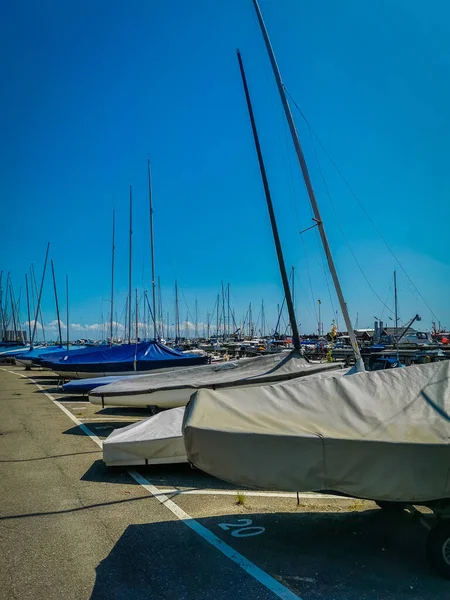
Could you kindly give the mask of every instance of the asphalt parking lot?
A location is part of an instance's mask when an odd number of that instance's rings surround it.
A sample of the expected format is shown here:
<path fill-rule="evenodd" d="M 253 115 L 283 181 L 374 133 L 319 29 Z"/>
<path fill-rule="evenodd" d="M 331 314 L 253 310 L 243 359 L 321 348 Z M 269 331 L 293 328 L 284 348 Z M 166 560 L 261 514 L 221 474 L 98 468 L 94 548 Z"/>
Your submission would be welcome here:
<path fill-rule="evenodd" d="M 233 597 L 263 599 L 277 598 L 311 600 L 404 600 L 448 600 L 450 583 L 433 574 L 425 559 L 426 530 L 409 513 L 389 518 L 373 502 L 311 494 L 277 494 L 235 489 L 186 465 L 147 467 L 130 471 L 105 467 L 99 444 L 113 429 L 150 416 L 146 410 L 93 407 L 86 399 L 63 396 L 55 388 L 55 380 L 48 371 L 26 372 L 16 367 L 2 366 L 0 372 L 0 473 L 3 491 L 0 497 L 0 541 L 2 548 L 0 587 L 4 598 L 185 599 Z"/>

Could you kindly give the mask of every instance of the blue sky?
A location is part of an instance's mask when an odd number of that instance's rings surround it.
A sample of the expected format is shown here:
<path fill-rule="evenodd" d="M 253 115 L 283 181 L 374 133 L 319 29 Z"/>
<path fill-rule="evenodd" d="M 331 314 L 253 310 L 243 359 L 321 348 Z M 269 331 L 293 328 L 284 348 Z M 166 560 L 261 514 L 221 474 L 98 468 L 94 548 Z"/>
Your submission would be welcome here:
<path fill-rule="evenodd" d="M 315 230 L 300 237 L 298 231 L 311 225 L 311 214 L 251 0 L 230 0 L 225 3 L 202 0 L 65 2 L 28 0 L 4 6 L 0 33 L 2 90 L 0 102 L 2 228 L 0 238 L 0 269 L 11 272 L 17 295 L 31 261 L 40 274 L 48 240 L 62 295 L 66 273 L 70 276 L 71 324 L 94 325 L 109 314 L 111 211 L 116 209 L 116 307 L 121 321 L 127 288 L 129 184 L 134 186 L 134 288 L 149 289 L 150 274 L 146 164 L 149 155 L 152 163 L 157 271 L 161 279 L 164 310 L 173 322 L 175 277 L 183 293 L 180 315 L 193 317 L 196 298 L 201 322 L 212 309 L 222 281 L 230 282 L 232 305 L 239 320 L 251 301 L 257 314 L 263 298 L 270 323 L 283 296 L 235 51 L 239 47 L 242 52 L 288 268 L 296 267 L 296 307 L 303 332 L 316 328 L 315 306 L 321 298 L 324 329 L 328 329 L 338 304 L 325 273 Z M 353 1 L 261 0 L 261 7 L 286 86 L 437 318 L 450 327 L 448 225 L 450 221 L 450 172 L 449 165 L 450 113 L 448 4 L 435 0 L 424 5 L 413 0 L 380 1 L 374 5 Z M 430 328 L 433 316 L 393 258 L 316 141 L 315 145 L 298 111 L 293 110 L 352 318 L 362 327 L 372 325 L 373 317 L 390 314 L 367 284 L 344 239 L 341 229 L 377 295 L 393 308 L 392 272 L 398 270 L 400 318 L 405 321 L 417 312 L 423 317 L 423 327 Z M 43 299 L 44 319 L 49 322 L 56 318 L 50 278 L 46 279 Z M 332 205 L 324 187 L 321 170 L 332 199 Z"/>

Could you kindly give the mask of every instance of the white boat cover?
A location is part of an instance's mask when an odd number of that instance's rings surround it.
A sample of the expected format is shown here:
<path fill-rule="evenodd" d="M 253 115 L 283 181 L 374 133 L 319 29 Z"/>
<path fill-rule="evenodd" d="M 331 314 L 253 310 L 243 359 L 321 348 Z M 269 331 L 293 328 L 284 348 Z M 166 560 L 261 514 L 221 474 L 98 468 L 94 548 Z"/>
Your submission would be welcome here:
<path fill-rule="evenodd" d="M 379 500 L 421 502 L 450 497 L 450 360 L 437 363 L 313 380 L 299 380 L 275 385 L 229 390 L 200 390 L 195 394 L 186 408 L 183 433 L 187 455 L 190 462 L 203 471 L 237 485 L 270 490 L 299 491 L 334 491 L 357 497 Z"/>
<path fill-rule="evenodd" d="M 181 407 L 162 412 L 140 422 L 113 431 L 103 443 L 103 460 L 107 465 L 114 466 L 156 464 L 166 464 L 187 462 L 181 430 L 185 407 Z"/>
<path fill-rule="evenodd" d="M 175 391 L 183 389 L 187 390 L 186 397 L 184 403 L 188 401 L 191 394 L 201 388 L 217 388 L 260 384 L 276 382 L 341 368 L 343 363 L 310 363 L 296 351 L 292 352 L 232 361 L 182 369 L 168 373 L 162 373 L 136 377 L 129 377 L 91 391 L 90 396 L 103 398 L 107 405 L 107 399 L 117 396 L 140 395 L 154 394 L 154 398 L 146 398 L 144 405 L 158 405 L 157 393 Z"/>

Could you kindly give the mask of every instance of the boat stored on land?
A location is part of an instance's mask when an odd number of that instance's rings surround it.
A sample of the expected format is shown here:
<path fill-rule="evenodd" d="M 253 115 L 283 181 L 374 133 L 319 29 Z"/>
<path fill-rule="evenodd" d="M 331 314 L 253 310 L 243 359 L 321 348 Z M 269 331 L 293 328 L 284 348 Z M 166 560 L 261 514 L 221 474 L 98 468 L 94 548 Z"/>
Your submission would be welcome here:
<path fill-rule="evenodd" d="M 42 361 L 42 365 L 51 369 L 61 377 L 68 378 L 88 378 L 118 375 L 129 375 L 133 373 L 144 373 L 167 368 L 184 367 L 207 364 L 208 356 L 189 355 L 167 347 L 154 340 L 149 342 L 143 342 L 113 347 L 100 347 L 93 352 L 69 353 L 55 361 L 47 360 Z"/>
<path fill-rule="evenodd" d="M 89 395 L 90 402 L 95 405 L 110 406 L 157 406 L 161 408 L 171 408 L 186 405 L 193 393 L 200 388 L 218 389 L 260 385 L 309 376 L 319 373 L 335 371 L 343 367 L 342 363 L 310 363 L 297 351 L 231 361 L 199 367 L 178 370 L 169 374 L 163 372 L 142 377 L 133 377 L 120 380 L 93 390 Z"/>

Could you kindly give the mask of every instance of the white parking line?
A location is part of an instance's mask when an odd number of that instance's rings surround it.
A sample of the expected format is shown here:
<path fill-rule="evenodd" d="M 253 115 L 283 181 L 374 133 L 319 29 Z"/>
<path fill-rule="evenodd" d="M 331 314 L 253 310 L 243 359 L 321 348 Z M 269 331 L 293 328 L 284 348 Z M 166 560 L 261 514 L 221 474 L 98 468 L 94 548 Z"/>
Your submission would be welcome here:
<path fill-rule="evenodd" d="M 135 471 L 129 469 L 128 473 L 157 500 L 168 509 L 181 521 L 188 527 L 226 556 L 247 573 L 283 600 L 301 600 L 298 596 L 231 547 L 184 511 L 164 494 L 161 490 L 152 484 L 145 478 Z M 57 406 L 89 437 L 102 449 L 102 442 L 91 430 L 74 416 L 68 409 L 55 399 L 32 378 L 17 372 L 6 369 L 2 370 L 30 380 Z"/>
<path fill-rule="evenodd" d="M 70 400 L 63 400 L 60 398 L 59 397 L 58 401 L 63 404 L 71 404 L 78 405 L 85 404 L 87 405 L 92 404 L 88 401 L 84 401 Z"/>

